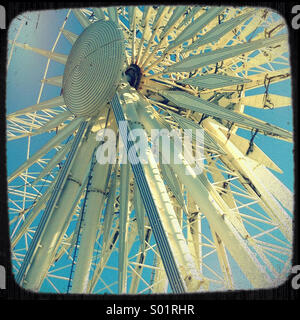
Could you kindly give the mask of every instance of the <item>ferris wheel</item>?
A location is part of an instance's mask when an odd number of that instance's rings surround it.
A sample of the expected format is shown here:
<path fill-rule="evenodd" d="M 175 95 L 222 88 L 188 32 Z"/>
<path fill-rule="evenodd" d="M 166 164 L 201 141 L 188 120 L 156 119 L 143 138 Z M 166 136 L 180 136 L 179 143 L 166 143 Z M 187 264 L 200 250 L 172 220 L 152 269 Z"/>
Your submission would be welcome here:
<path fill-rule="evenodd" d="M 43 56 L 41 85 L 24 94 L 37 98 L 36 104 L 12 106 L 7 102 L 8 191 L 12 265 L 16 281 L 26 289 L 40 292 L 77 293 L 125 293 L 134 294 L 199 292 L 273 287 L 283 282 L 289 273 L 292 253 L 293 194 L 283 182 L 291 172 L 283 172 L 277 163 L 258 146 L 259 142 L 269 150 L 292 150 L 293 134 L 288 129 L 269 122 L 270 114 L 278 120 L 285 111 L 291 120 L 291 94 L 285 90 L 276 91 L 275 87 L 290 80 L 288 38 L 284 20 L 268 8 L 181 6 L 132 6 L 65 10 L 61 24 L 52 28 L 56 34 L 50 50 L 36 47 L 18 41 L 30 19 L 42 25 L 46 13 L 28 13 L 20 18 L 14 37 L 9 40 L 8 73 L 12 80 L 17 56 L 37 58 Z M 103 137 L 110 132 L 115 134 L 112 147 L 122 142 L 127 156 L 139 154 L 132 136 L 135 131 L 147 142 L 144 149 L 145 162 L 126 163 L 116 151 L 114 161 L 100 162 L 112 151 L 101 149 L 107 141 Z M 165 161 L 165 149 L 161 147 L 155 159 L 153 132 L 177 132 L 169 138 L 171 158 L 181 158 L 181 162 Z M 182 133 L 189 133 L 190 149 L 179 150 L 176 141 L 186 146 Z M 30 66 L 20 66 L 27 72 L 28 82 L 35 65 Z M 67 42 L 68 53 L 61 53 L 60 43 Z M 158 136 L 159 145 L 164 146 L 163 136 Z M 292 152 L 282 157 L 291 161 Z M 200 149 L 200 158 L 195 157 L 196 149 Z M 195 133 L 202 132 L 201 140 Z"/>

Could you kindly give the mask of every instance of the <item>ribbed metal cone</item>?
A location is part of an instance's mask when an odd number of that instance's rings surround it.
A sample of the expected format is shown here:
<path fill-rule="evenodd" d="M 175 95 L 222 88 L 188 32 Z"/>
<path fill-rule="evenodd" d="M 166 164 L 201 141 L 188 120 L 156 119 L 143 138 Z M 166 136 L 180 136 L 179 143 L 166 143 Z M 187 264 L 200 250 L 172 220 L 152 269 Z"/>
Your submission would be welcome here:
<path fill-rule="evenodd" d="M 111 101 L 120 80 L 124 65 L 124 41 L 122 31 L 118 28 L 114 22 L 101 20 L 87 27 L 78 38 L 74 44 L 66 64 L 63 79 L 63 95 L 66 105 L 71 112 L 78 116 L 92 116 L 98 114 L 105 105 Z"/>

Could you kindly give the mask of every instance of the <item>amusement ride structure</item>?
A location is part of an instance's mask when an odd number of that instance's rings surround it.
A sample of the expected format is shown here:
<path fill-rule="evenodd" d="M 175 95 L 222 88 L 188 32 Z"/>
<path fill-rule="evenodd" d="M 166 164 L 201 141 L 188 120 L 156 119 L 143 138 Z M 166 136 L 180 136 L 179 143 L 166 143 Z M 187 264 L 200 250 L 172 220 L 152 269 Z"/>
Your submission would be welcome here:
<path fill-rule="evenodd" d="M 184 6 L 162 6 L 69 9 L 53 46 L 49 51 L 18 42 L 24 20 L 14 39 L 9 39 L 8 72 L 16 49 L 47 57 L 47 62 L 37 103 L 30 106 L 20 106 L 13 112 L 7 109 L 7 147 L 19 141 L 27 145 L 27 154 L 17 155 L 24 160 L 8 174 L 8 190 L 12 264 L 16 281 L 27 290 L 69 293 L 177 293 L 274 287 L 284 281 L 290 269 L 293 233 L 292 225 L 293 195 L 280 179 L 281 169 L 254 141 L 262 135 L 277 149 L 281 143 L 293 143 L 293 133 L 263 119 L 263 115 L 292 104 L 286 92 L 272 93 L 272 86 L 290 79 L 288 37 L 283 19 L 268 8 L 255 8 Z M 139 151 L 132 136 L 134 131 L 147 141 L 144 151 L 147 162 L 122 161 L 117 151 L 113 161 L 99 161 L 100 147 L 106 144 L 105 132 L 115 133 L 113 146 L 122 143 L 128 158 L 137 156 Z M 165 154 L 163 135 L 157 137 L 160 147 L 157 162 L 153 149 L 153 132 L 177 132 L 177 137 L 169 135 L 171 161 L 163 161 Z M 178 149 L 177 141 L 183 132 L 190 132 L 191 149 L 184 152 Z M 73 45 L 68 55 L 57 52 L 55 48 L 62 36 Z M 41 99 L 41 92 L 53 86 L 60 87 L 60 94 L 46 100 Z M 53 60 L 64 66 L 63 74 L 47 77 Z M 68 23 L 71 16 L 76 17 L 84 30 L 76 35 Z M 254 108 L 262 109 L 260 119 L 246 112 Z M 201 156 L 191 165 L 190 160 L 197 148 L 201 149 Z M 40 137 L 39 147 L 32 151 L 31 143 Z M 202 140 L 195 134 L 202 131 Z M 177 156 L 183 161 L 172 161 Z M 110 148 L 102 156 L 110 154 Z"/>

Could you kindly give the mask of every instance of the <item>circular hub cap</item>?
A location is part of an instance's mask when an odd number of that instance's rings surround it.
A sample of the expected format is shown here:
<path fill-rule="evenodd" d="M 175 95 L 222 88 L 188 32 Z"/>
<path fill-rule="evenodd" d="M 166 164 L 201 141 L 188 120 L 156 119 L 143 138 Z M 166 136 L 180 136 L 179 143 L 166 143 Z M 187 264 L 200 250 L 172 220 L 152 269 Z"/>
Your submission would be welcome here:
<path fill-rule="evenodd" d="M 78 116 L 92 116 L 97 115 L 106 104 L 110 102 L 120 81 L 125 62 L 124 49 L 124 40 L 122 32 L 114 22 L 99 20 L 91 25 L 83 31 L 74 44 L 67 61 L 63 77 L 63 94 L 66 106 L 72 113 Z"/>

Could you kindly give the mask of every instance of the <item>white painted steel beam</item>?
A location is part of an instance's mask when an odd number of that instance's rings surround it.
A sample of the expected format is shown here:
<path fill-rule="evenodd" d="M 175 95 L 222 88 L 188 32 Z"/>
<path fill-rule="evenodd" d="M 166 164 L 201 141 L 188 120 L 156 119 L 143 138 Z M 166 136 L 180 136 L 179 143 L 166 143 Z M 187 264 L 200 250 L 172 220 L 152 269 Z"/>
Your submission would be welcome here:
<path fill-rule="evenodd" d="M 72 162 L 73 164 L 70 169 L 70 174 L 64 178 L 66 181 L 59 193 L 60 195 L 56 202 L 55 207 L 52 207 L 52 213 L 49 218 L 40 238 L 28 270 L 26 270 L 23 284 L 24 288 L 30 289 L 35 291 L 39 289 L 46 275 L 65 232 L 67 228 L 73 213 L 74 207 L 78 198 L 87 175 L 87 170 L 91 160 L 91 157 L 97 142 L 94 135 L 90 134 L 89 139 L 83 139 L 81 146 L 77 151 L 77 155 Z"/>
<path fill-rule="evenodd" d="M 110 173 L 110 165 L 108 164 L 102 165 L 96 162 L 92 172 L 89 172 L 92 176 L 90 184 L 87 188 L 86 200 L 84 206 L 84 215 L 80 233 L 81 231 L 81 238 L 79 246 L 78 257 L 77 257 L 74 275 L 72 282 L 71 293 L 87 293 L 88 287 L 89 276 L 93 258 L 93 255 L 96 238 L 104 205 L 106 191 Z"/>
<path fill-rule="evenodd" d="M 8 182 L 10 182 L 19 176 L 20 173 L 24 171 L 46 154 L 56 146 L 58 145 L 65 139 L 74 132 L 83 121 L 82 117 L 77 119 L 73 121 L 62 130 L 55 136 L 45 145 L 42 147 L 24 163 L 17 169 L 8 177 Z"/>
<path fill-rule="evenodd" d="M 119 223 L 119 234 L 118 265 L 119 265 L 118 272 L 118 290 L 119 294 L 125 293 L 127 290 L 127 277 L 128 257 L 128 253 L 129 221 L 129 193 L 130 171 L 130 163 L 120 164 L 120 200 Z"/>
<path fill-rule="evenodd" d="M 136 183 L 135 181 L 134 188 L 134 196 L 133 200 L 134 204 L 134 208 L 137 221 L 138 231 L 139 236 L 141 244 L 141 252 L 144 253 L 145 249 L 145 209 Z"/>
<path fill-rule="evenodd" d="M 47 122 L 44 124 L 39 128 L 27 134 L 32 136 L 35 135 L 40 134 L 51 131 L 52 130 L 55 128 L 59 127 L 60 125 L 73 116 L 68 110 L 67 110 L 58 114 L 52 118 Z"/>
<path fill-rule="evenodd" d="M 170 241 L 171 249 L 178 264 L 178 268 L 184 280 L 189 291 L 194 291 L 199 289 L 204 279 L 196 269 L 195 264 L 189 251 L 185 238 L 179 225 L 177 217 L 170 200 L 166 189 L 160 174 L 155 160 L 149 147 L 146 150 L 148 163 L 144 164 L 143 165 L 148 182 L 151 188 L 151 192 L 154 198 L 160 214 L 160 218 L 169 240 Z M 142 129 L 142 126 L 138 122 L 138 118 L 136 110 L 140 108 L 139 103 L 134 102 L 135 89 L 132 89 L 131 98 L 131 102 L 129 91 L 126 95 L 124 107 L 125 113 L 130 120 L 133 121 L 132 128 L 137 128 Z"/>
<path fill-rule="evenodd" d="M 288 214 L 284 210 L 279 203 L 273 196 L 266 186 L 264 182 L 260 176 L 252 170 L 257 166 L 257 163 L 249 158 L 246 158 L 231 141 L 228 141 L 227 136 L 219 129 L 219 125 L 212 119 L 205 119 L 202 123 L 203 127 L 207 130 L 222 147 L 226 152 L 225 159 L 231 163 L 238 171 L 250 180 L 249 180 L 255 187 L 260 194 L 260 198 L 265 205 L 267 212 L 272 219 L 279 224 L 279 227 L 282 232 L 291 243 L 293 234 L 292 229 L 292 221 Z"/>
<path fill-rule="evenodd" d="M 72 9 L 72 10 L 75 15 L 77 19 L 80 23 L 83 28 L 87 28 L 91 23 L 88 18 L 84 15 L 81 9 Z"/>
<path fill-rule="evenodd" d="M 58 165 L 59 162 L 63 160 L 66 155 L 69 151 L 72 145 L 72 140 L 68 142 L 58 150 L 56 154 L 51 158 L 47 164 L 40 173 L 37 177 L 33 182 L 32 184 L 35 185 L 46 175 L 50 173 L 55 166 Z"/>
<path fill-rule="evenodd" d="M 54 107 L 64 106 L 65 104 L 63 97 L 64 96 L 58 96 L 53 98 L 39 103 L 35 105 L 30 106 L 16 111 L 8 115 L 7 114 L 7 119 L 12 119 L 16 116 L 20 115 L 29 114 L 36 111 L 41 111 L 46 109 L 50 109 Z"/>
<path fill-rule="evenodd" d="M 94 11 L 98 19 L 102 19 L 105 20 L 105 15 L 102 9 L 103 8 L 93 8 Z"/>
<path fill-rule="evenodd" d="M 66 38 L 72 45 L 74 44 L 78 37 L 79 36 L 70 31 L 65 29 L 59 29 L 63 32 L 62 33 Z"/>
<path fill-rule="evenodd" d="M 202 36 L 187 47 L 183 49 L 183 52 L 187 52 L 198 48 L 208 43 L 216 42 L 222 37 L 226 34 L 231 31 L 243 22 L 248 19 L 257 12 L 254 8 L 254 11 L 253 9 L 248 12 L 244 14 L 242 14 L 234 18 L 228 20 L 222 23 L 218 24 L 213 28 L 211 29 Z"/>
<path fill-rule="evenodd" d="M 147 214 L 162 258 L 164 263 L 172 291 L 176 293 L 182 293 L 186 291 L 186 288 L 180 273 L 178 269 L 177 264 L 169 243 L 168 238 L 165 232 L 162 222 L 161 222 L 159 213 L 150 189 L 149 183 L 147 179 L 141 163 L 138 162 L 131 166 L 140 191 Z M 116 94 L 111 102 L 116 119 L 119 124 L 126 121 L 119 98 Z M 132 141 L 128 139 L 129 129 L 127 123 L 124 128 L 120 132 L 120 133 L 127 150 L 131 156 L 137 155 L 137 151 L 134 146 Z M 150 181 L 154 178 L 150 176 Z"/>
<path fill-rule="evenodd" d="M 62 75 L 53 77 L 50 78 L 42 79 L 41 82 L 44 83 L 52 85 L 59 87 L 62 87 L 62 83 L 63 77 Z"/>
<path fill-rule="evenodd" d="M 226 120 L 232 122 L 241 127 L 248 129 L 257 129 L 269 135 L 289 141 L 292 141 L 293 137 L 292 133 L 286 130 L 276 126 L 242 113 L 235 112 L 225 108 L 217 104 L 218 103 L 211 102 L 182 91 L 171 91 L 163 90 L 161 94 L 175 104 L 180 107 L 214 117 Z"/>
<path fill-rule="evenodd" d="M 183 164 L 170 164 L 176 173 L 179 179 L 185 186 L 188 192 L 189 192 L 200 209 L 206 217 L 209 223 L 218 234 L 233 257 L 240 267 L 243 272 L 255 288 L 271 287 L 271 282 L 270 278 L 263 267 L 250 249 L 246 239 L 243 239 L 232 225 L 228 219 L 226 212 L 220 212 L 216 204 L 212 201 L 212 197 L 205 186 L 185 161 Z M 137 110 L 140 120 L 143 124 L 148 132 L 153 128 L 161 129 L 161 126 L 153 116 L 153 111 L 147 107 L 147 104 L 143 103 Z M 174 144 L 171 142 L 171 159 L 178 150 L 174 151 Z M 185 171 L 188 170 L 189 174 Z"/>
<path fill-rule="evenodd" d="M 271 169 L 280 173 L 284 173 L 282 171 L 267 155 L 254 143 L 252 145 L 251 151 L 247 151 L 249 150 L 249 140 L 238 135 L 234 133 L 230 133 L 230 137 L 229 138 L 232 143 L 242 152 L 244 156 L 248 157 L 256 162 L 265 166 Z M 227 135 L 228 131 L 227 129 L 222 130 L 220 127 L 223 133 Z"/>
<path fill-rule="evenodd" d="M 26 219 L 25 220 L 19 228 L 12 236 L 10 244 L 12 249 L 15 247 L 18 242 L 22 237 L 28 230 L 31 225 L 40 212 L 45 207 L 48 200 L 55 185 L 56 180 L 57 182 L 57 176 L 56 178 L 51 184 L 48 188 L 43 194 L 36 202 L 31 211 L 26 215 Z"/>
<path fill-rule="evenodd" d="M 66 63 L 68 56 L 68 55 L 63 54 L 37 48 L 32 47 L 27 44 L 17 43 L 19 42 L 13 42 L 16 45 L 14 46 L 17 46 L 26 50 L 30 50 L 41 55 L 51 59 L 59 63 L 64 64 Z M 9 43 L 12 43 L 12 40 L 11 42 L 9 39 Z"/>
<path fill-rule="evenodd" d="M 178 72 L 187 72 L 225 60 L 252 51 L 262 48 L 278 44 L 287 41 L 287 36 L 284 34 L 269 38 L 261 39 L 232 46 L 218 49 L 211 51 L 188 57 L 164 69 L 163 73 Z"/>

